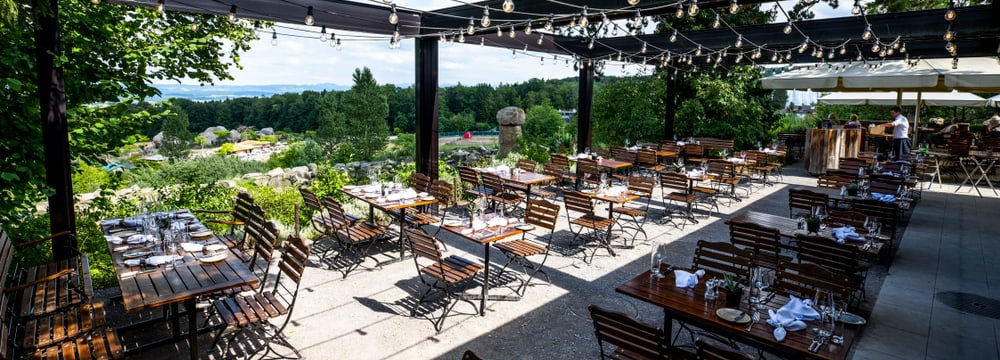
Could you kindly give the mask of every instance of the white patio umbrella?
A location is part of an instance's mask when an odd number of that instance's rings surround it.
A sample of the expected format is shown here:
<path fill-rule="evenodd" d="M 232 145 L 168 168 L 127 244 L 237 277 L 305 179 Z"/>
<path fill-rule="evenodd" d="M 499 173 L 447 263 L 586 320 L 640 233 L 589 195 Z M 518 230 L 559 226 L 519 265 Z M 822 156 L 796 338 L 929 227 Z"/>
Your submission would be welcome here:
<path fill-rule="evenodd" d="M 997 95 L 986 99 L 987 105 L 989 107 L 1000 107 L 1000 95 Z"/>
<path fill-rule="evenodd" d="M 898 92 L 834 92 L 819 98 L 819 104 L 840 105 L 897 105 Z M 971 93 L 955 92 L 922 92 L 920 99 L 922 103 L 932 106 L 948 106 L 981 107 L 987 103 L 986 99 Z M 917 92 L 904 92 L 902 96 L 902 106 L 913 106 L 917 104 Z"/>
<path fill-rule="evenodd" d="M 796 69 L 761 78 L 761 87 L 768 89 L 803 89 L 837 91 L 943 91 L 955 90 L 985 92 L 1000 92 L 1000 69 L 995 58 L 985 57 L 961 58 L 956 69 L 952 69 L 951 59 L 918 59 L 912 66 L 904 61 L 886 61 L 882 63 L 866 63 L 862 62 L 821 64 L 807 65 Z"/>

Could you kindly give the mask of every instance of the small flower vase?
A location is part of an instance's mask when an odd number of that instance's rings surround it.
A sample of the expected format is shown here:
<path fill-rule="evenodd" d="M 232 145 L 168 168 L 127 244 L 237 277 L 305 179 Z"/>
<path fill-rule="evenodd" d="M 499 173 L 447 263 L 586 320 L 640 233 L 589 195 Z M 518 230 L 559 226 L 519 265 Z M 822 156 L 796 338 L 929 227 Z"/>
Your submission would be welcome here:
<path fill-rule="evenodd" d="M 729 288 L 725 288 L 726 299 L 725 299 L 726 307 L 731 308 L 738 308 L 743 294 L 743 289 L 739 288 L 735 290 L 730 290 Z"/>
<path fill-rule="evenodd" d="M 821 222 L 819 221 L 807 221 L 807 231 L 811 233 L 818 233 L 820 229 Z"/>

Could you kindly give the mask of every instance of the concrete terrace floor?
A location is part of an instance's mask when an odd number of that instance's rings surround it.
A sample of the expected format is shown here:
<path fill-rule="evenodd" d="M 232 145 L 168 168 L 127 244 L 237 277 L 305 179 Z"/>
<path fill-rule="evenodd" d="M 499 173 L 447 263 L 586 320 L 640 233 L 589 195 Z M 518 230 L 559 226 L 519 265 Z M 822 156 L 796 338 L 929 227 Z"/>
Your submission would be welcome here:
<path fill-rule="evenodd" d="M 613 288 L 647 269 L 650 245 L 655 241 L 667 241 L 674 250 L 668 261 L 676 266 L 690 266 L 697 240 L 728 241 L 728 227 L 723 222 L 742 211 L 751 210 L 787 215 L 787 187 L 798 185 L 815 185 L 815 178 L 803 173 L 800 166 L 791 166 L 779 184 L 766 187 L 708 217 L 699 216 L 700 223 L 679 229 L 649 221 L 645 227 L 650 241 L 638 240 L 634 249 L 616 249 L 616 258 L 601 249 L 591 264 L 584 263 L 580 254 L 573 254 L 565 213 L 561 213 L 552 253 L 545 266 L 552 283 L 537 281 L 518 302 L 487 302 L 486 317 L 479 317 L 469 303 L 459 303 L 445 321 L 442 331 L 436 333 L 429 318 L 409 316 L 419 291 L 423 290 L 412 259 L 378 269 L 354 271 L 345 280 L 340 272 L 326 269 L 314 253 L 285 334 L 291 345 L 306 359 L 458 359 L 468 349 L 487 359 L 592 359 L 600 357 L 587 307 L 591 303 L 622 311 L 653 324 L 663 321 L 661 309 L 616 293 Z M 988 263 L 1000 252 L 999 231 L 989 225 L 1000 219 L 1000 197 L 972 197 L 963 190 L 956 194 L 954 184 L 923 191 L 923 198 L 913 210 L 891 269 L 881 263 L 871 269 L 867 283 L 867 300 L 860 305 L 859 313 L 870 321 L 851 353 L 853 359 L 999 359 L 1000 310 L 1000 269 Z M 439 237 L 449 248 L 449 252 L 482 262 L 483 247 L 442 232 Z M 219 346 L 210 347 L 213 337 L 204 334 L 200 341 L 203 358 L 239 358 L 252 341 L 242 341 L 226 355 Z M 188 354 L 186 342 L 136 354 L 135 359 L 171 359 Z M 138 315 L 122 316 L 119 303 L 109 305 L 113 324 L 128 323 Z M 129 347 L 138 339 L 161 336 L 155 330 L 123 334 Z M 949 295 L 946 291 L 959 291 L 982 295 L 985 299 Z M 945 303 L 969 302 L 971 310 L 958 311 Z M 512 294 L 509 288 L 497 287 L 490 294 Z M 505 258 L 493 250 L 493 265 Z M 278 346 L 279 353 L 290 355 L 292 350 Z M 387 252 L 379 259 L 387 259 L 396 252 Z M 654 209 L 654 219 L 663 213 Z M 434 315 L 442 309 L 433 307 Z"/>

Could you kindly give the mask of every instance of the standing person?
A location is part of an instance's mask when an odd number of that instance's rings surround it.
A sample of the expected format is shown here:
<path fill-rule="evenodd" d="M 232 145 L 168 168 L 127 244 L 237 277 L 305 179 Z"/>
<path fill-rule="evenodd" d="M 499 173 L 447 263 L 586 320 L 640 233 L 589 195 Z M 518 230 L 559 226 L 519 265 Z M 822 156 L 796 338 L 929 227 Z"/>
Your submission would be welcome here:
<path fill-rule="evenodd" d="M 908 132 L 909 126 L 908 119 L 901 114 L 901 110 L 899 106 L 894 106 L 890 109 L 890 113 L 894 120 L 890 122 L 881 125 L 881 126 L 893 128 L 893 141 L 892 150 L 894 153 L 892 159 L 897 162 L 902 154 L 908 154 L 910 151 L 910 145 L 908 137 Z"/>
<path fill-rule="evenodd" d="M 845 129 L 855 129 L 860 127 L 860 124 L 858 120 L 858 116 L 856 114 L 852 114 L 849 120 L 844 126 Z"/>

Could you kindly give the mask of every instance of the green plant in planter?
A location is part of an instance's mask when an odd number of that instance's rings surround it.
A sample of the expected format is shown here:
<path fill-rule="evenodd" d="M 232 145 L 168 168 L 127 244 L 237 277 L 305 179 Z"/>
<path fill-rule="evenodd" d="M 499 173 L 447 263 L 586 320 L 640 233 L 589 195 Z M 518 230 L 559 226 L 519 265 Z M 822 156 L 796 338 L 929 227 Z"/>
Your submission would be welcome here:
<path fill-rule="evenodd" d="M 815 215 L 811 215 L 805 220 L 809 223 L 813 223 L 817 224 L 821 222 L 821 218 L 817 215 L 813 214 Z"/>
<path fill-rule="evenodd" d="M 859 184 L 855 182 L 851 182 L 847 187 L 848 196 L 849 195 L 853 196 L 857 195 L 859 188 Z"/>
<path fill-rule="evenodd" d="M 737 281 L 736 277 L 732 274 L 724 274 L 724 288 L 726 291 L 735 292 L 740 291 L 743 287 L 743 285 Z"/>

